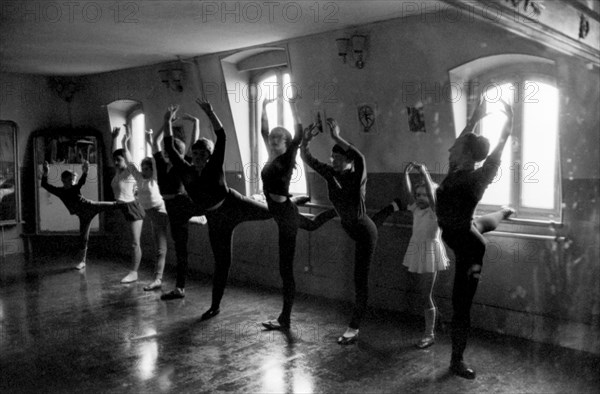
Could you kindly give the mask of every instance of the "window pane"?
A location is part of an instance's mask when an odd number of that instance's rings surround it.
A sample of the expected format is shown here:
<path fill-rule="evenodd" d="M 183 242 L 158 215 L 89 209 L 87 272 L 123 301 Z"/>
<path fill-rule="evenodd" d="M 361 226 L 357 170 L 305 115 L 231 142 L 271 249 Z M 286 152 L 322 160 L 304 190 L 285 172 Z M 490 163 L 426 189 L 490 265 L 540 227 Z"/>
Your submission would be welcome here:
<path fill-rule="evenodd" d="M 290 85 L 290 76 L 288 72 L 283 75 L 283 92 L 284 98 L 283 109 L 284 127 L 292 133 L 292 136 L 295 131 L 294 120 L 292 111 L 292 107 L 289 100 L 293 98 L 293 94 Z M 296 159 L 296 166 L 291 179 L 289 191 L 293 194 L 307 194 L 307 187 L 303 162 L 298 151 Z"/>
<path fill-rule="evenodd" d="M 146 155 L 145 127 L 145 117 L 143 113 L 139 113 L 131 118 L 131 144 L 130 146 L 133 162 L 139 165 L 141 161 Z"/>
<path fill-rule="evenodd" d="M 484 118 L 480 124 L 481 135 L 485 136 L 490 141 L 490 152 L 494 149 L 498 142 L 501 132 L 506 120 L 506 117 L 503 112 L 503 105 L 500 98 L 512 106 L 514 99 L 515 93 L 513 84 L 507 83 L 500 85 L 494 84 L 486 90 L 484 95 L 486 100 L 486 112 L 490 114 Z M 492 184 L 488 186 L 481 201 L 482 204 L 491 205 L 508 205 L 512 202 L 510 202 L 512 166 L 511 139 L 509 138 L 504 149 L 501 160 L 502 162 L 497 175 Z"/>
<path fill-rule="evenodd" d="M 524 87 L 522 153 L 522 205 L 526 207 L 549 209 L 555 209 L 555 192 L 556 150 L 558 111 L 558 90 L 553 86 L 537 81 L 527 81 Z"/>

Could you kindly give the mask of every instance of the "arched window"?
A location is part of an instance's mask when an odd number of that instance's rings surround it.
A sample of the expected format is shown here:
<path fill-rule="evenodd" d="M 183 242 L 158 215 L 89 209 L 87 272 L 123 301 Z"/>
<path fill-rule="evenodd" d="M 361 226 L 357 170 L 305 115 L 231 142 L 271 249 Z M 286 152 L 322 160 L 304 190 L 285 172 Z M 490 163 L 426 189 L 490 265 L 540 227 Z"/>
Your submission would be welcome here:
<path fill-rule="evenodd" d="M 139 164 L 143 158 L 149 156 L 150 151 L 149 151 L 145 137 L 145 116 L 142 110 L 139 108 L 128 114 L 127 121 L 132 133 L 130 144 L 130 149 L 132 157 L 134 163 Z"/>
<path fill-rule="evenodd" d="M 487 189 L 478 207 L 478 214 L 486 213 L 497 209 L 502 206 L 510 206 L 516 210 L 514 220 L 543 221 L 561 222 L 561 194 L 559 144 L 560 91 L 553 76 L 554 72 L 554 65 L 545 59 L 522 55 L 500 55 L 476 60 L 461 68 L 470 70 L 472 74 L 461 80 L 468 86 L 467 103 L 463 103 L 462 111 L 455 102 L 455 114 L 464 111 L 465 119 L 482 96 L 485 100 L 487 116 L 480 123 L 475 132 L 489 138 L 491 151 L 496 145 L 505 121 L 500 100 L 511 104 L 514 112 L 513 131 L 503 152 L 502 162 L 497 175 L 493 182 Z M 460 71 L 452 70 L 451 77 L 453 72 L 455 77 Z"/>
<path fill-rule="evenodd" d="M 515 218 L 526 219 L 560 221 L 561 215 L 558 140 L 559 98 L 559 90 L 551 79 L 546 76 L 525 72 L 521 73 L 501 76 L 483 84 L 482 94 L 486 101 L 486 112 L 490 114 L 479 125 L 478 132 L 489 139 L 492 149 L 498 141 L 505 116 L 501 113 L 501 99 L 512 105 L 514 113 L 513 132 L 503 153 L 501 166 L 493 183 L 489 186 L 480 203 L 480 211 L 495 210 L 500 206 L 509 205 L 517 210 Z"/>
<path fill-rule="evenodd" d="M 293 135 L 295 131 L 295 127 L 292 107 L 290 103 L 293 90 L 288 69 L 274 69 L 261 74 L 250 83 L 257 88 L 251 90 L 251 94 L 254 95 L 250 101 L 254 107 L 251 110 L 255 111 L 257 122 L 254 132 L 257 143 L 254 152 L 251 152 L 252 158 L 252 162 L 258 165 L 254 167 L 258 170 L 257 178 L 258 182 L 255 181 L 256 189 L 252 191 L 252 194 L 262 193 L 262 182 L 259 175 L 261 171 L 268 159 L 268 153 L 260 135 L 260 117 L 264 100 L 272 99 L 278 97 L 283 98 L 266 106 L 269 122 L 269 127 L 272 129 L 278 126 L 284 127 Z M 298 151 L 296 159 L 296 167 L 293 173 L 289 190 L 291 194 L 307 194 L 307 183 L 305 175 L 305 168 Z"/>
<path fill-rule="evenodd" d="M 142 159 L 151 154 L 151 149 L 148 145 L 145 138 L 145 129 L 146 131 L 145 117 L 141 103 L 131 100 L 117 100 L 108 105 L 108 111 L 111 128 L 120 127 L 122 128 L 124 124 L 127 124 L 131 131 L 131 138 L 129 147 L 132 157 L 134 163 L 139 165 Z"/>

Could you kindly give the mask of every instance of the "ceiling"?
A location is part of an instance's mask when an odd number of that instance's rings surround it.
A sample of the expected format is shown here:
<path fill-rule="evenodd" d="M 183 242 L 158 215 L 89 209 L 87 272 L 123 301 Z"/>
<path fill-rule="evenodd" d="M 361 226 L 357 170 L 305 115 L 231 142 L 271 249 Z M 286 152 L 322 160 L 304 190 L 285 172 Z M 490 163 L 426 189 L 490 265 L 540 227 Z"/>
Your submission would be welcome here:
<path fill-rule="evenodd" d="M 104 0 L 63 2 L 59 1 L 2 1 L 0 8 L 0 71 L 52 75 L 84 75 L 142 66 L 174 60 L 178 57 L 186 58 L 280 41 L 419 13 L 419 7 L 431 0 L 416 0 L 276 1 L 207 1 L 203 0 L 155 1 Z"/>

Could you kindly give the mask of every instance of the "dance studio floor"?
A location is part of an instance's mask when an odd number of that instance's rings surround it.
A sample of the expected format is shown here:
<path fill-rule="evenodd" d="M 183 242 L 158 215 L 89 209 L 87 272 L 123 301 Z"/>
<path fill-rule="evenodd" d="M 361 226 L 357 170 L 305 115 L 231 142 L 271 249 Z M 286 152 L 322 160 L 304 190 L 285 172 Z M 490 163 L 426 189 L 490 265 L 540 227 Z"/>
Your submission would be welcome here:
<path fill-rule="evenodd" d="M 143 292 L 142 287 L 151 277 L 150 269 L 141 272 L 141 281 L 131 285 L 121 285 L 119 281 L 126 273 L 125 264 L 93 259 L 84 273 L 71 270 L 71 260 L 63 259 L 25 263 L 18 256 L 0 260 L 0 392 L 124 392 L 147 393 L 151 392 L 320 393 L 395 393 L 412 392 L 435 393 L 555 393 L 600 392 L 600 356 L 475 330 L 466 353 L 467 360 L 478 372 L 477 380 L 469 381 L 447 374 L 450 345 L 447 329 L 440 329 L 437 344 L 425 351 L 412 347 L 421 332 L 422 323 L 418 317 L 381 310 L 371 311 L 363 325 L 359 344 L 343 347 L 336 344 L 334 339 L 344 330 L 349 314 L 348 305 L 298 294 L 293 316 L 296 325 L 289 336 L 276 332 L 262 331 L 259 321 L 276 316 L 282 302 L 277 290 L 233 285 L 227 290 L 220 315 L 209 321 L 200 321 L 200 316 L 210 304 L 210 288 L 208 279 L 189 280 L 185 299 L 166 302 L 159 300 L 160 292 Z M 173 289 L 173 269 L 167 269 L 165 290 Z"/>

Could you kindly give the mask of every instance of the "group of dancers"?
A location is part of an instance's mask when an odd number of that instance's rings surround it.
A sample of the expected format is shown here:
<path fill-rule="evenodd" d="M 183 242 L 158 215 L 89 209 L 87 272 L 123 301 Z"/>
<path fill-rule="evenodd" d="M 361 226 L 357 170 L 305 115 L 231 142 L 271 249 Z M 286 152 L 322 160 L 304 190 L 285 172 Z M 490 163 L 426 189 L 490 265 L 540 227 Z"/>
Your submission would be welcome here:
<path fill-rule="evenodd" d="M 486 241 L 482 234 L 496 228 L 501 220 L 508 218 L 514 211 L 508 208 L 473 219 L 474 211 L 486 188 L 496 175 L 504 145 L 512 130 L 512 108 L 505 103 L 503 110 L 507 119 L 497 146 L 489 156 L 490 142 L 472 131 L 485 115 L 485 100 L 479 102 L 462 133 L 449 150 L 449 172 L 439 187 L 432 181 L 424 164 L 412 163 L 405 167 L 403 181 L 408 195 L 397 199 L 371 217 L 367 215 L 365 203 L 367 175 L 365 158 L 358 149 L 343 138 L 337 121 L 331 118 L 305 127 L 296 117 L 294 135 L 282 126 L 270 129 L 266 108 L 273 100 L 265 100 L 262 107 L 261 134 L 270 156 L 261 173 L 266 204 L 247 197 L 228 187 L 223 168 L 227 135 L 211 104 L 204 99 L 196 99 L 197 104 L 211 122 L 216 139 L 199 138 L 199 120 L 186 113 L 184 119 L 195 121 L 190 156 L 186 155 L 186 143 L 173 133 L 179 107 L 172 104 L 167 110 L 159 133 L 146 132 L 147 142 L 152 145 L 153 156 L 144 158 L 139 169 L 132 159 L 127 146 L 132 134 L 127 126 L 113 129 L 113 156 L 116 172 L 111 184 L 116 202 L 93 202 L 82 196 L 80 191 L 86 179 L 88 164 L 84 162 L 79 183 L 71 170 L 61 173 L 62 187 L 48 185 L 48 163 L 44 164 L 42 187 L 59 197 L 71 213 L 80 218 L 80 250 L 76 269 L 84 270 L 91 221 L 98 212 L 117 209 L 124 214 L 131 237 L 131 270 L 120 282 L 125 283 L 137 282 L 141 256 L 140 239 L 143 220 L 149 217 L 157 248 L 157 255 L 154 280 L 143 289 L 149 291 L 161 288 L 167 248 L 167 229 L 170 225 L 177 260 L 175 289 L 160 296 L 162 300 L 185 298 L 185 284 L 188 262 L 189 219 L 195 216 L 205 216 L 215 264 L 212 282 L 212 300 L 210 308 L 201 315 L 203 320 L 215 317 L 219 312 L 232 260 L 231 247 L 234 229 L 242 222 L 274 219 L 278 227 L 279 268 L 282 281 L 283 307 L 278 317 L 261 323 L 267 330 L 290 330 L 295 291 L 293 265 L 298 230 L 315 231 L 332 218 L 339 216 L 343 230 L 355 243 L 354 279 L 355 285 L 355 301 L 349 325 L 337 341 L 344 345 L 354 343 L 358 338 L 361 321 L 367 308 L 369 270 L 377 244 L 378 228 L 393 213 L 402 210 L 411 211 L 413 216 L 412 235 L 403 262 L 409 272 L 420 273 L 426 331 L 415 346 L 422 349 L 434 345 L 436 313 L 433 292 L 437 272 L 449 266 L 443 241 L 455 254 L 455 275 L 452 300 L 453 304 L 451 373 L 469 379 L 475 378 L 475 372 L 464 363 L 463 356 L 469 332 L 471 304 L 479 281 Z M 300 214 L 297 205 L 307 202 L 307 198 L 295 198 L 290 195 L 289 188 L 298 150 L 305 164 L 323 177 L 328 186 L 328 195 L 333 208 L 311 217 Z M 328 133 L 334 142 L 329 165 L 312 157 L 309 147 L 314 136 Z M 414 188 L 411 183 L 410 172 L 417 170 L 422 180 Z M 483 166 L 475 170 L 475 164 L 484 160 Z"/>

